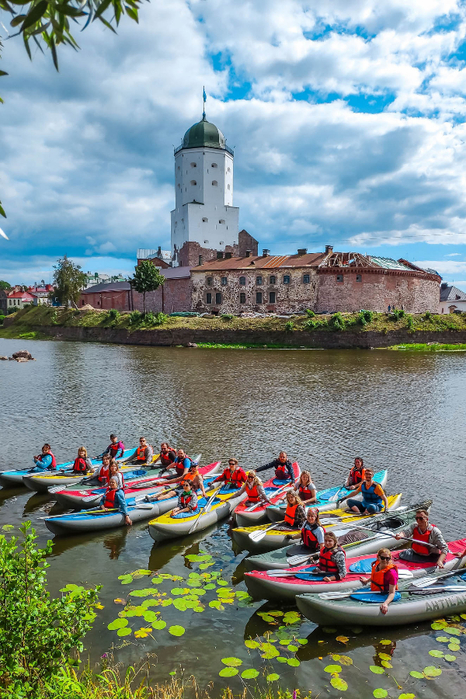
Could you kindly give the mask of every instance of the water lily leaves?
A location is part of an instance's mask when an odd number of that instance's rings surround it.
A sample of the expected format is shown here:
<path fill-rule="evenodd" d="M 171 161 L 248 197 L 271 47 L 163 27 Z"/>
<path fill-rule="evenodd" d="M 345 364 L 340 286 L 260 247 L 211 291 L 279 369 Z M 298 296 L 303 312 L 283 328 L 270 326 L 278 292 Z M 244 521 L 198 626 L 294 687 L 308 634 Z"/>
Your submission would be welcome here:
<path fill-rule="evenodd" d="M 131 635 L 132 631 L 129 627 L 125 627 L 125 628 L 120 629 L 117 631 L 117 635 L 121 637 L 129 635 Z"/>
<path fill-rule="evenodd" d="M 157 594 L 157 590 L 155 590 L 152 588 L 145 588 L 147 589 L 137 590 L 132 590 L 129 594 L 130 596 L 137 597 L 148 597 L 146 596 Z"/>
<path fill-rule="evenodd" d="M 165 628 L 167 625 L 167 623 L 165 621 L 161 620 L 157 620 L 152 624 L 153 628 L 157 630 L 161 630 Z"/>
<path fill-rule="evenodd" d="M 122 582 L 120 583 L 124 585 L 129 584 L 133 581 L 133 579 L 132 575 L 128 574 L 125 575 L 122 575 L 117 578 Z"/>
<path fill-rule="evenodd" d="M 324 668 L 324 672 L 326 672 L 330 674 L 340 673 L 342 670 L 341 666 L 336 664 L 330 664 Z"/>
<path fill-rule="evenodd" d="M 442 636 L 438 636 L 440 637 L 436 637 L 435 640 L 442 643 L 450 643 L 452 639 L 447 638 L 449 637 Z"/>
<path fill-rule="evenodd" d="M 184 588 L 176 587 L 171 590 L 171 594 L 176 595 L 174 596 L 180 595 L 184 595 L 189 593 L 191 591 L 187 588 Z"/>
<path fill-rule="evenodd" d="M 431 628 L 434 630 L 443 630 L 447 627 L 447 623 L 445 622 L 434 622 L 431 624 Z"/>
<path fill-rule="evenodd" d="M 107 628 L 112 631 L 115 630 L 121 629 L 127 626 L 128 624 L 128 620 L 123 618 L 119 618 L 108 624 Z"/>
<path fill-rule="evenodd" d="M 136 578 L 152 574 L 152 571 L 144 569 L 138 569 L 132 573 L 133 578 Z"/>
<path fill-rule="evenodd" d="M 369 667 L 370 671 L 374 673 L 375 674 L 384 674 L 384 669 L 381 667 L 373 665 L 370 665 Z"/>
<path fill-rule="evenodd" d="M 265 642 L 260 644 L 260 648 L 262 652 L 261 657 L 265 659 L 272 659 L 280 655 L 279 651 L 269 642 Z"/>
<path fill-rule="evenodd" d="M 424 668 L 424 674 L 427 678 L 431 678 L 440 676 L 442 674 L 442 670 L 441 669 L 434 666 L 429 666 Z"/>
<path fill-rule="evenodd" d="M 284 611 L 274 610 L 269 612 L 270 615 L 276 617 L 284 616 Z"/>
<path fill-rule="evenodd" d="M 188 580 L 186 584 L 191 587 L 198 588 L 202 586 L 202 582 L 200 580 L 196 579 L 188 579 Z"/>
<path fill-rule="evenodd" d="M 166 606 L 170 606 L 173 602 L 173 599 L 169 598 L 167 598 L 161 602 L 161 606 L 166 607 Z"/>
<path fill-rule="evenodd" d="M 332 677 L 330 681 L 331 685 L 338 690 L 342 691 L 346 691 L 348 689 L 348 685 L 347 682 L 340 677 Z"/>
<path fill-rule="evenodd" d="M 296 639 L 298 643 L 302 644 L 300 645 L 304 645 L 308 644 L 308 640 L 306 639 Z"/>
<path fill-rule="evenodd" d="M 448 649 L 452 651 L 458 651 L 460 648 L 459 644 L 457 644 L 452 642 L 448 644 Z"/>
<path fill-rule="evenodd" d="M 2 530 L 5 531 L 9 531 L 13 529 L 14 529 L 14 525 L 8 524 L 6 524 L 2 526 Z"/>
<path fill-rule="evenodd" d="M 220 601 L 221 600 L 211 600 L 209 603 L 209 607 L 214 608 L 220 611 L 224 611 L 224 607 Z"/>
<path fill-rule="evenodd" d="M 424 674 L 417 671 L 411 671 L 409 675 L 417 679 L 422 679 L 424 678 Z"/>
<path fill-rule="evenodd" d="M 445 628 L 444 629 L 445 633 L 447 633 L 451 635 L 457 636 L 461 635 L 461 630 L 455 627 L 447 627 Z"/>
<path fill-rule="evenodd" d="M 398 699 L 415 699 L 415 694 L 409 693 L 403 693 L 399 695 Z"/>
<path fill-rule="evenodd" d="M 444 657 L 444 653 L 442 651 L 438 650 L 430 650 L 428 654 L 434 657 L 438 657 L 439 658 Z"/>
<path fill-rule="evenodd" d="M 207 590 L 212 590 L 216 588 L 216 585 L 212 583 L 209 583 L 205 585 L 204 589 Z"/>
<path fill-rule="evenodd" d="M 256 641 L 251 639 L 248 639 L 244 642 L 246 647 L 251 649 L 258 648 L 260 644 Z"/>
<path fill-rule="evenodd" d="M 152 628 L 148 627 L 142 627 L 133 633 L 136 638 L 146 638 L 152 632 Z"/>
<path fill-rule="evenodd" d="M 291 652 L 297 652 L 299 649 L 299 647 L 291 644 L 288 646 L 288 650 Z"/>
<path fill-rule="evenodd" d="M 204 570 L 211 566 L 215 564 L 214 560 L 209 562 L 205 562 L 200 564 L 199 567 L 202 570 Z"/>
<path fill-rule="evenodd" d="M 232 677 L 238 674 L 238 670 L 236 668 L 232 667 L 226 667 L 219 671 L 219 676 L 224 677 Z"/>
<path fill-rule="evenodd" d="M 179 611 L 186 611 L 188 608 L 188 604 L 186 600 L 184 599 L 175 599 L 173 602 L 173 606 Z"/>
<path fill-rule="evenodd" d="M 272 673 L 268 675 L 267 675 L 266 679 L 268 682 L 272 682 L 276 681 L 281 678 L 279 677 L 281 676 L 276 673 Z"/>
<path fill-rule="evenodd" d="M 161 576 L 157 576 L 153 578 L 152 577 L 151 582 L 154 584 L 159 584 L 163 582 L 163 578 Z"/>
<path fill-rule="evenodd" d="M 244 670 L 241 674 L 241 678 L 246 680 L 250 679 L 254 679 L 258 677 L 259 676 L 259 672 L 257 670 L 253 669 L 246 669 L 248 670 Z"/>
<path fill-rule="evenodd" d="M 222 658 L 221 661 L 223 664 L 229 667 L 238 667 L 242 664 L 242 660 L 236 657 L 228 657 L 226 658 Z"/>
<path fill-rule="evenodd" d="M 179 625 L 174 625 L 169 627 L 168 632 L 172 635 L 178 637 L 184 635 L 185 631 L 185 628 Z"/>
<path fill-rule="evenodd" d="M 274 617 L 264 613 L 260 614 L 260 615 L 264 622 L 270 623 L 275 622 L 275 621 Z"/>
<path fill-rule="evenodd" d="M 227 598 L 231 596 L 232 596 L 233 590 L 230 588 L 226 588 L 222 589 L 222 588 L 216 591 L 219 598 Z M 273 616 L 272 619 L 273 621 Z"/>
<path fill-rule="evenodd" d="M 382 659 L 381 664 L 384 668 L 393 668 L 393 666 L 389 661 L 383 660 Z"/>
<path fill-rule="evenodd" d="M 381 660 L 385 660 L 389 661 L 391 660 L 391 656 L 386 653 L 381 652 L 377 654 Z"/>
<path fill-rule="evenodd" d="M 339 658 L 340 665 L 341 664 L 347 666 L 349 666 L 353 664 L 353 661 L 351 657 L 345 655 L 341 655 Z"/>
<path fill-rule="evenodd" d="M 288 646 L 292 641 L 292 639 L 290 638 L 284 638 L 280 640 L 279 639 L 279 644 L 284 646 Z"/>
<path fill-rule="evenodd" d="M 238 590 L 239 591 L 235 591 L 235 596 L 240 600 L 245 600 L 250 598 L 250 596 L 246 591 Z M 275 613 L 271 612 L 270 615 L 273 616 L 277 616 L 277 613 Z M 207 585 L 206 588 L 207 590 Z"/>
<path fill-rule="evenodd" d="M 373 691 L 373 696 L 377 699 L 384 699 L 388 694 L 387 690 L 380 688 L 378 688 Z"/>
<path fill-rule="evenodd" d="M 278 656 L 276 659 L 277 662 L 283 663 L 287 663 L 287 658 L 283 656 Z"/>
<path fill-rule="evenodd" d="M 230 584 L 227 581 L 223 580 L 219 580 L 217 581 L 219 586 L 227 586 Z"/>
<path fill-rule="evenodd" d="M 391 645 L 392 642 L 388 639 L 383 639 L 378 642 L 382 645 Z"/>
<path fill-rule="evenodd" d="M 292 667 L 299 667 L 301 663 L 300 662 L 298 659 L 294 658 L 288 658 L 287 660 L 287 664 Z"/>
<path fill-rule="evenodd" d="M 343 644 L 345 644 L 349 642 L 349 638 L 345 636 L 337 636 L 336 639 L 339 642 Z"/>
<path fill-rule="evenodd" d="M 150 610 L 147 610 L 143 615 L 144 620 L 148 623 L 151 623 L 156 621 L 157 617 L 157 613 L 154 612 Z"/>
<path fill-rule="evenodd" d="M 142 602 L 142 607 L 144 608 L 148 608 L 154 606 L 158 606 L 160 605 L 160 601 L 158 600 L 151 599 L 147 599 Z"/>
<path fill-rule="evenodd" d="M 444 657 L 445 660 L 449 662 L 453 662 L 456 660 L 456 656 L 455 655 L 445 654 Z"/>
<path fill-rule="evenodd" d="M 293 624 L 298 622 L 302 619 L 301 618 L 300 614 L 294 611 L 290 611 L 290 612 L 285 613 L 283 617 L 283 622 L 286 626 L 287 625 Z"/>

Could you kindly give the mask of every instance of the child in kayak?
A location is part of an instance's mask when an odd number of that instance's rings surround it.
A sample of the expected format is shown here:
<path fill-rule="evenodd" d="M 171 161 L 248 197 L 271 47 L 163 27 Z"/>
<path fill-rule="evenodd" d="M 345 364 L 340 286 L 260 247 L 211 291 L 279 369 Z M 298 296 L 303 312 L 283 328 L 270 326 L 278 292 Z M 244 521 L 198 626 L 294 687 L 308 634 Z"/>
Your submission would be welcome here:
<path fill-rule="evenodd" d="M 306 520 L 301 530 L 300 534 L 287 535 L 286 539 L 296 539 L 301 538 L 301 544 L 298 544 L 287 550 L 287 556 L 302 554 L 307 554 L 311 555 L 322 550 L 324 545 L 325 529 L 321 526 L 319 518 L 319 512 L 317 508 L 309 508 L 306 512 Z"/>
<path fill-rule="evenodd" d="M 271 504 L 265 492 L 262 482 L 253 470 L 247 472 L 247 479 L 240 489 L 235 495 L 237 498 L 245 492 L 247 493 L 247 500 L 243 503 L 247 506 L 260 503 L 263 504 Z"/>
<path fill-rule="evenodd" d="M 316 488 L 312 481 L 310 472 L 306 470 L 301 473 L 296 486 L 297 493 L 303 504 L 309 505 L 317 501 L 316 494 Z"/>
<path fill-rule="evenodd" d="M 372 565 L 371 577 L 361 576 L 359 579 L 361 583 L 366 584 L 371 581 L 371 590 L 375 592 L 380 592 L 388 595 L 384 602 L 380 606 L 380 610 L 383 615 L 387 613 L 389 604 L 393 601 L 396 592 L 398 580 L 398 570 L 392 559 L 391 551 L 386 548 L 381 548 L 377 554 L 377 559 Z"/>
<path fill-rule="evenodd" d="M 275 479 L 284 481 L 289 480 L 294 481 L 294 476 L 292 468 L 292 462 L 287 457 L 286 452 L 282 451 L 279 454 L 278 458 L 260 467 L 256 468 L 256 473 L 272 468 L 275 468 Z"/>
<path fill-rule="evenodd" d="M 78 450 L 78 455 L 74 462 L 73 466 L 72 473 L 78 475 L 85 475 L 93 470 L 91 459 L 87 456 L 87 449 L 82 445 Z"/>
<path fill-rule="evenodd" d="M 195 491 L 192 487 L 190 481 L 185 480 L 183 483 L 183 491 L 180 495 L 178 501 L 178 506 L 172 510 L 171 516 L 184 512 L 189 512 L 194 514 L 198 508 L 198 499 Z"/>
<path fill-rule="evenodd" d="M 382 511 L 382 504 L 387 512 L 388 508 L 388 501 L 385 493 L 382 487 L 373 480 L 373 471 L 369 469 L 365 469 L 365 478 L 355 490 L 353 490 L 351 494 L 339 499 L 338 504 L 348 499 L 348 506 L 352 511 L 366 515 L 371 515 Z M 352 498 L 361 492 L 362 496 L 362 502 Z"/>
<path fill-rule="evenodd" d="M 100 508 L 103 510 L 107 510 L 118 509 L 124 516 L 126 525 L 131 526 L 132 522 L 128 514 L 127 505 L 123 491 L 118 488 L 118 479 L 114 476 L 110 478 L 108 487 L 100 502 Z"/>
<path fill-rule="evenodd" d="M 354 490 L 358 487 L 365 478 L 365 470 L 363 466 L 363 459 L 357 456 L 354 461 L 354 466 L 350 470 L 345 486 L 347 489 Z"/>
<path fill-rule="evenodd" d="M 42 446 L 41 454 L 33 457 L 33 459 L 35 466 L 31 470 L 31 472 L 38 472 L 47 470 L 51 471 L 56 469 L 56 461 L 55 457 L 51 451 L 51 446 L 47 443 Z"/>
<path fill-rule="evenodd" d="M 317 567 L 311 571 L 313 575 L 318 575 L 327 574 L 323 579 L 325 583 L 344 579 L 347 573 L 346 566 L 346 556 L 344 550 L 339 546 L 337 538 L 333 532 L 326 532 L 324 539 L 324 546 L 321 550 Z"/>
<path fill-rule="evenodd" d="M 104 452 L 103 455 L 108 454 L 111 458 L 116 459 L 123 456 L 125 448 L 123 442 L 119 441 L 115 434 L 111 434 L 110 437 L 111 443 Z"/>

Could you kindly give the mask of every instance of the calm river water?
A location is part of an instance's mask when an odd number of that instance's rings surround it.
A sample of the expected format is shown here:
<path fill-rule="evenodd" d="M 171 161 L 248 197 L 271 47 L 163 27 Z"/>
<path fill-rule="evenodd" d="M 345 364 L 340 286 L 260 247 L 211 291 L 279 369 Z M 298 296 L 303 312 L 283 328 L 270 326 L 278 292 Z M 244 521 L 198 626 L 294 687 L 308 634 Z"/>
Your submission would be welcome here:
<path fill-rule="evenodd" d="M 438 354 L 379 351 L 315 351 L 197 350 L 51 342 L 29 342 L 0 339 L 0 355 L 27 347 L 38 361 L 25 364 L 0 361 L 1 435 L 0 469 L 28 466 L 45 441 L 50 442 L 59 462 L 73 458 L 82 443 L 92 454 L 101 452 L 113 430 L 131 447 L 144 434 L 155 446 L 165 439 L 192 454 L 202 452 L 202 463 L 235 456 L 243 466 L 256 466 L 270 460 L 283 448 L 311 472 L 318 489 L 342 482 L 355 456 L 361 455 L 374 469 L 389 467 L 388 493 L 403 492 L 403 504 L 433 496 L 432 519 L 449 539 L 466 536 L 466 461 L 464 439 L 466 419 L 466 357 L 464 353 Z M 214 681 L 213 695 L 227 683 L 239 692 L 242 688 L 240 677 L 219 678 L 223 658 L 233 656 L 243 661 L 239 670 L 254 668 L 261 672 L 257 680 L 246 680 L 252 692 L 256 681 L 265 686 L 267 675 L 279 675 L 276 685 L 336 697 L 346 694 L 330 686 L 327 665 L 336 662 L 331 655 L 347 655 L 354 664 L 343 666 L 341 677 L 350 685 L 346 696 L 372 697 L 374 688 L 386 689 L 388 698 L 407 693 L 425 698 L 466 696 L 466 634 L 454 662 L 430 656 L 428 650 L 442 648 L 429 624 L 388 631 L 345 630 L 346 644 L 336 641 L 337 632 L 325 632 L 304 619 L 290 628 L 290 634 L 307 642 L 296 652 L 283 656 L 299 660 L 300 664 L 261 658 L 257 649 L 247 649 L 243 640 L 277 632 L 278 626 L 265 623 L 257 612 L 287 609 L 262 603 L 226 604 L 222 611 L 205 605 L 203 613 L 166 606 L 160 615 L 170 625 L 183 625 L 184 636 L 172 637 L 166 627 L 146 638 L 120 637 L 106 628 L 122 608 L 112 600 L 127 597 L 130 590 L 152 586 L 148 577 L 124 587 L 117 577 L 141 568 L 185 578 L 200 568 L 185 556 L 202 552 L 212 555 L 216 563 L 206 571 L 218 571 L 235 591 L 245 590 L 242 574 L 243 554 L 235 555 L 226 522 L 213 530 L 156 547 L 144 524 L 100 534 L 55 540 L 49 576 L 53 593 L 67 583 L 102 584 L 102 609 L 86 642 L 86 651 L 93 663 L 113 647 L 116 662 L 136 663 L 150 653 L 154 681 L 166 680 L 170 672 L 196 675 L 202 687 Z M 46 496 L 20 489 L 0 491 L 0 525 L 31 519 L 43 542 L 49 535 L 41 519 L 54 502 Z M 378 651 L 389 653 L 393 667 L 382 676 L 368 671 Z M 442 668 L 442 675 L 434 680 L 411 678 L 409 672 L 432 665 Z M 186 583 L 167 579 L 156 587 L 174 599 L 173 589 Z M 133 630 L 149 624 L 137 618 Z"/>

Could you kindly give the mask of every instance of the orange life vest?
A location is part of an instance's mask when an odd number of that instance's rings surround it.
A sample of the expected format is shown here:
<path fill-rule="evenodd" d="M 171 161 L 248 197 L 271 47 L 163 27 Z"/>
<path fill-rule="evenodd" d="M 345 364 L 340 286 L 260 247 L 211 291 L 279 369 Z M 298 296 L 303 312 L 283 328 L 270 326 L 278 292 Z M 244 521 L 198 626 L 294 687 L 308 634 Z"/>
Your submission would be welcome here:
<path fill-rule="evenodd" d="M 429 542 L 430 535 L 429 526 L 424 534 L 421 532 L 417 525 L 416 525 L 413 531 L 412 538 L 421 543 L 412 543 L 412 550 L 416 553 L 420 555 L 430 555 L 431 553 L 435 553 L 435 549 L 431 547 L 425 546 L 420 542 Z"/>
<path fill-rule="evenodd" d="M 198 476 L 198 472 L 197 470 L 193 472 L 189 471 L 188 471 L 182 480 L 182 484 L 185 482 L 189 482 L 193 481 L 196 476 Z"/>
<path fill-rule="evenodd" d="M 80 473 L 86 473 L 87 469 L 87 464 L 85 459 L 81 457 L 77 457 L 74 462 L 73 468 L 73 472 Z"/>
<path fill-rule="evenodd" d="M 398 571 L 397 567 L 393 562 L 387 565 L 387 567 L 382 570 L 376 570 L 378 564 L 376 560 L 372 565 L 371 576 L 371 590 L 374 591 L 383 592 L 387 593 L 389 590 L 389 585 L 385 581 L 385 575 L 389 570 L 394 568 Z"/>
<path fill-rule="evenodd" d="M 260 499 L 259 492 L 257 486 L 258 485 L 253 485 L 253 487 L 249 489 L 246 483 L 246 487 L 247 499 L 251 502 L 257 503 Z"/>
<path fill-rule="evenodd" d="M 285 522 L 291 526 L 296 526 L 295 523 L 295 516 L 298 505 L 299 504 L 296 504 L 292 506 L 288 504 L 286 510 L 284 518 Z"/>
<path fill-rule="evenodd" d="M 98 477 L 99 481 L 103 483 L 108 482 L 109 478 L 110 471 L 110 467 L 108 466 L 103 466 L 102 464 Z"/>
<path fill-rule="evenodd" d="M 117 490 L 108 488 L 105 494 L 104 507 L 107 508 L 114 508 L 115 506 L 115 498 Z"/>
<path fill-rule="evenodd" d="M 178 456 L 173 465 L 175 466 L 177 476 L 182 476 L 185 470 L 185 465 L 184 467 L 183 463 L 186 458 L 189 461 L 188 468 L 192 465 L 192 461 L 189 456 L 185 456 L 184 458 L 183 456 L 182 462 L 178 462 Z"/>
<path fill-rule="evenodd" d="M 337 550 L 344 550 L 340 547 L 336 547 L 331 549 L 323 548 L 320 553 L 318 567 L 322 570 L 328 573 L 334 574 L 338 574 L 338 568 L 332 557 Z"/>
<path fill-rule="evenodd" d="M 357 485 L 362 482 L 365 478 L 365 469 L 359 470 L 354 467 L 353 467 L 350 472 L 350 478 L 352 482 L 351 484 L 353 485 Z"/>
<path fill-rule="evenodd" d="M 136 453 L 136 460 L 139 461 L 145 461 L 146 459 L 145 454 L 146 446 L 143 447 L 139 446 Z"/>

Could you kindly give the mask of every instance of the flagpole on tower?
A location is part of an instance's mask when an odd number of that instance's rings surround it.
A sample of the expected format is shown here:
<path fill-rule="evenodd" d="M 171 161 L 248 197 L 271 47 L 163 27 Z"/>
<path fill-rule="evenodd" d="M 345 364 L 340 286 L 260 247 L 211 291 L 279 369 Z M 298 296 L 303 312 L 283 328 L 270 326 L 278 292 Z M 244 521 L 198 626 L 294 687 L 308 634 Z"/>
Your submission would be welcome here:
<path fill-rule="evenodd" d="M 203 113 L 202 117 L 204 121 L 206 118 L 206 99 L 207 99 L 205 90 L 205 86 L 203 86 Z"/>

